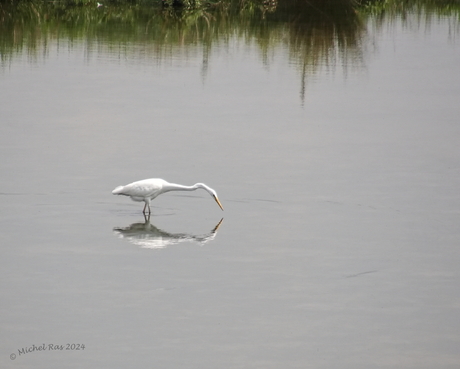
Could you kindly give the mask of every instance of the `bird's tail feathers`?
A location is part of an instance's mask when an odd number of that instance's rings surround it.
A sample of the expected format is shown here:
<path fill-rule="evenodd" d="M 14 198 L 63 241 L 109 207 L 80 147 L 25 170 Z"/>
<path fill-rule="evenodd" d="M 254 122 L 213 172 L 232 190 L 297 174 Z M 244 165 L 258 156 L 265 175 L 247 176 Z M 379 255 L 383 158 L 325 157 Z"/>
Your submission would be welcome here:
<path fill-rule="evenodd" d="M 112 194 L 117 195 L 122 193 L 124 188 L 124 186 L 119 186 L 115 188 L 112 192 Z"/>

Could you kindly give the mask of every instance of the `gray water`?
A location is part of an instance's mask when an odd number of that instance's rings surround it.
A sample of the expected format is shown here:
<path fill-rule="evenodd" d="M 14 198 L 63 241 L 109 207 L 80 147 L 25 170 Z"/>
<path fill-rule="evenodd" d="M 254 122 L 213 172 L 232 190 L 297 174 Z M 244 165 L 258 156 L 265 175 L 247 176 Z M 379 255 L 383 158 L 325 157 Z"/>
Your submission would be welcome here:
<path fill-rule="evenodd" d="M 236 35 L 214 45 L 204 64 L 202 46 L 176 47 L 156 58 L 139 52 L 123 53 L 123 46 L 54 39 L 32 56 L 24 49 L 2 66 L 0 77 L 0 141 L 1 345 L 0 366 L 6 368 L 458 368 L 460 364 L 460 148 L 460 46 L 458 28 L 452 29 L 453 18 L 439 17 L 429 23 L 410 15 L 405 21 L 397 18 L 379 25 L 368 19 L 362 41 L 362 53 L 352 60 L 320 61 L 315 69 L 304 74 L 281 41 L 264 55 L 255 41 L 249 42 Z M 152 215 L 146 225 L 141 204 L 110 194 L 116 186 L 152 176 L 183 184 L 204 182 L 216 190 L 224 207 L 223 213 L 205 191 L 164 194 L 152 202 Z"/>

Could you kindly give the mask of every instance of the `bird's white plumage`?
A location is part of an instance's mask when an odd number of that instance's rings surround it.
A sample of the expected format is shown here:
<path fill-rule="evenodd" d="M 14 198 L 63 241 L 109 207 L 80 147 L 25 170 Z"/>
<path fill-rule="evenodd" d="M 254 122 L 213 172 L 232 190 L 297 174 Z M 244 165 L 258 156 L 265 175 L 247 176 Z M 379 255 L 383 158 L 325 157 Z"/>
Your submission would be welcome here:
<path fill-rule="evenodd" d="M 145 202 L 145 204 L 143 212 L 145 213 L 147 207 L 150 214 L 150 201 L 163 193 L 171 191 L 192 191 L 201 188 L 211 194 L 221 209 L 223 210 L 223 207 L 218 199 L 216 191 L 202 183 L 197 183 L 192 186 L 187 186 L 171 183 L 159 178 L 152 178 L 133 182 L 124 186 L 117 186 L 112 192 L 111 194 L 129 196 L 134 201 Z"/>
<path fill-rule="evenodd" d="M 161 179 L 147 179 L 145 180 L 137 181 L 124 186 L 119 186 L 112 191 L 112 194 L 122 195 L 129 196 L 135 201 L 144 201 L 145 198 L 153 199 L 163 192 L 162 190 L 167 182 Z"/>

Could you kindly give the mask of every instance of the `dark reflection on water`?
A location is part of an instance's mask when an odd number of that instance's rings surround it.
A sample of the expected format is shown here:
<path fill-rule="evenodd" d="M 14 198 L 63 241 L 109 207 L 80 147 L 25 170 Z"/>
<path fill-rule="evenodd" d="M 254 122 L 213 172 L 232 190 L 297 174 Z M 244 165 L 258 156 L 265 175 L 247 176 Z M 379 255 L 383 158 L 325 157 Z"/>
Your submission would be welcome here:
<path fill-rule="evenodd" d="M 444 1 L 440 3 L 426 1 L 394 2 L 334 0 L 302 0 L 280 1 L 261 1 L 222 2 L 200 7 L 161 7 L 159 2 L 147 5 L 141 2 L 106 4 L 98 7 L 96 2 L 81 6 L 70 5 L 66 2 L 21 1 L 12 3 L 0 4 L 0 52 L 2 66 L 8 65 L 16 53 L 26 50 L 30 61 L 46 59 L 52 40 L 69 42 L 66 48 L 83 42 L 87 57 L 93 53 L 110 53 L 121 57 L 158 63 L 170 59 L 179 52 L 182 59 L 200 55 L 202 59 L 202 74 L 206 75 L 210 62 L 211 49 L 217 44 L 226 45 L 233 38 L 256 43 L 264 64 L 269 64 L 271 52 L 280 45 L 286 48 L 292 64 L 298 69 L 300 81 L 300 94 L 303 100 L 308 76 L 316 73 L 319 69 L 340 66 L 346 69 L 363 67 L 366 33 L 365 20 L 369 17 L 380 19 L 389 17 L 402 17 L 410 11 L 428 14 L 443 13 L 459 13 L 460 5 L 454 1 Z"/>
<path fill-rule="evenodd" d="M 0 3 L 0 50 L 3 62 L 24 48 L 30 53 L 45 54 L 48 40 L 65 39 L 72 41 L 85 41 L 88 45 L 101 43 L 111 47 L 133 43 L 133 48 L 124 49 L 127 54 L 133 53 L 142 46 L 143 56 L 153 56 L 157 59 L 169 56 L 170 48 L 203 46 L 210 48 L 213 44 L 228 41 L 230 37 L 236 36 L 246 40 L 256 40 L 262 52 L 266 52 L 280 42 L 288 46 L 292 56 L 302 67 L 306 65 L 313 66 L 319 63 L 329 64 L 344 60 L 353 61 L 362 55 L 362 38 L 366 35 L 363 19 L 372 16 L 379 19 L 404 16 L 409 12 L 432 14 L 439 12 L 459 13 L 460 5 L 454 1 L 444 1 L 440 3 L 424 1 L 401 2 L 400 6 L 379 2 L 357 2 L 346 0 L 295 0 L 278 2 L 273 0 L 264 2 L 259 6 L 248 6 L 256 2 L 244 1 L 232 6 L 227 6 L 222 2 L 206 7 L 188 9 L 164 7 L 133 2 L 98 7 L 95 2 L 83 6 L 70 5 L 66 2 L 25 1 Z"/>
<path fill-rule="evenodd" d="M 236 35 L 248 39 L 256 39 L 262 51 L 269 48 L 273 41 L 287 42 L 294 48 L 310 45 L 316 53 L 329 52 L 325 46 L 342 47 L 355 46 L 362 30 L 360 18 L 351 6 L 349 1 L 334 1 L 313 2 L 297 1 L 284 2 L 271 8 L 262 8 L 241 7 L 237 9 L 217 6 L 210 8 L 189 10 L 165 9 L 153 6 L 128 5 L 120 6 L 74 6 L 64 5 L 58 2 L 39 2 L 21 3 L 17 6 L 1 4 L 2 24 L 2 54 L 6 55 L 16 51 L 22 47 L 27 47 L 32 51 L 40 45 L 44 46 L 46 39 L 58 39 L 83 40 L 87 42 L 122 43 L 137 42 L 156 46 L 146 52 L 161 56 L 162 51 L 161 45 L 175 46 L 200 45 L 211 47 L 214 42 L 227 41 L 230 36 Z"/>
<path fill-rule="evenodd" d="M 301 78 L 301 95 L 304 96 L 306 76 L 321 67 L 361 63 L 362 58 L 361 41 L 364 29 L 360 17 L 348 0 L 332 1 L 238 2 L 238 5 L 228 6 L 223 2 L 210 6 L 190 9 L 132 4 L 122 5 L 105 5 L 99 8 L 95 3 L 84 6 L 71 6 L 58 2 L 21 2 L 17 5 L 0 5 L 3 18 L 1 25 L 0 45 L 3 65 L 7 64 L 15 54 L 26 49 L 30 60 L 46 59 L 52 40 L 68 41 L 71 45 L 84 43 L 88 55 L 95 51 L 121 55 L 126 58 L 160 62 L 170 59 L 180 51 L 182 59 L 186 59 L 192 55 L 202 55 L 202 74 L 206 75 L 213 46 L 227 44 L 230 39 L 236 38 L 245 42 L 255 42 L 259 48 L 263 63 L 268 65 L 270 52 L 277 46 L 287 47 L 292 64 L 298 67 Z"/>
<path fill-rule="evenodd" d="M 144 215 L 144 223 L 134 223 L 127 227 L 114 227 L 113 230 L 115 234 L 119 237 L 127 240 L 131 243 L 142 248 L 155 249 L 161 249 L 184 242 L 194 242 L 202 245 L 211 241 L 214 240 L 217 235 L 217 231 L 223 222 L 223 217 L 218 223 L 208 234 L 198 235 L 187 233 L 171 233 L 158 228 L 150 223 L 150 215 Z"/>

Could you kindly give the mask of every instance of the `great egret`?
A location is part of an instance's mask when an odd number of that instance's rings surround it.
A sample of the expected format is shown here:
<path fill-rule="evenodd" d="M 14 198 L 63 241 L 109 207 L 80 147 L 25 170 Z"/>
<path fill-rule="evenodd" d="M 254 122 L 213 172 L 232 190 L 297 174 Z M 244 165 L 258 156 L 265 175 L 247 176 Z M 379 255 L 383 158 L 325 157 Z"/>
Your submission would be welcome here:
<path fill-rule="evenodd" d="M 170 183 L 162 179 L 156 178 L 147 179 L 134 182 L 124 186 L 117 186 L 112 192 L 111 194 L 129 196 L 133 201 L 142 202 L 146 202 L 142 213 L 146 214 L 146 209 L 148 209 L 148 214 L 150 214 L 150 202 L 158 196 L 169 191 L 193 191 L 201 188 L 207 191 L 214 199 L 222 210 L 224 210 L 218 198 L 215 190 L 202 183 L 197 183 L 191 186 L 187 186 L 178 184 Z"/>

